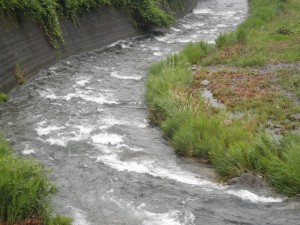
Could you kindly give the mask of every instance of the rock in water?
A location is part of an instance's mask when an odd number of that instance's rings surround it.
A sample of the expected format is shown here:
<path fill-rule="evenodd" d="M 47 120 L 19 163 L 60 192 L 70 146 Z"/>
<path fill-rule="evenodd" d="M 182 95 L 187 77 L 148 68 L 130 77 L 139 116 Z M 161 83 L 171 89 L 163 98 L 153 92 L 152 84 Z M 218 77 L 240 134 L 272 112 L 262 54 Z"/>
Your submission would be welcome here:
<path fill-rule="evenodd" d="M 233 178 L 230 180 L 228 182 L 229 185 L 234 185 L 246 187 L 253 187 L 255 188 L 265 186 L 264 181 L 264 179 L 260 176 L 256 176 L 250 173 L 244 173 L 237 177 Z"/>

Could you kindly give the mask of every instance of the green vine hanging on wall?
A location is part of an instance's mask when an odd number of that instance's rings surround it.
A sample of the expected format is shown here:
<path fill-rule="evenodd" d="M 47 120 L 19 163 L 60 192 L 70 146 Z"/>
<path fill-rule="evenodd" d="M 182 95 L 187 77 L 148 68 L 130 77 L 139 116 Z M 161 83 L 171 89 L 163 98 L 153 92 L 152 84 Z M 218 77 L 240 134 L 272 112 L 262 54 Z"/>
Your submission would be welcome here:
<path fill-rule="evenodd" d="M 63 17 L 71 19 L 74 23 L 77 22 L 80 16 L 93 9 L 106 6 L 113 7 L 127 12 L 128 13 L 133 14 L 131 16 L 141 28 L 146 28 L 153 25 L 158 26 L 167 26 L 174 22 L 173 17 L 162 10 L 160 6 L 167 3 L 173 2 L 177 2 L 180 0 L 0 0 L 0 10 L 7 16 L 13 17 L 17 23 L 21 24 L 27 21 L 35 21 L 41 25 L 46 36 L 53 47 L 55 48 L 59 47 L 59 43 L 63 43 L 63 35 L 60 27 L 59 18 Z"/>

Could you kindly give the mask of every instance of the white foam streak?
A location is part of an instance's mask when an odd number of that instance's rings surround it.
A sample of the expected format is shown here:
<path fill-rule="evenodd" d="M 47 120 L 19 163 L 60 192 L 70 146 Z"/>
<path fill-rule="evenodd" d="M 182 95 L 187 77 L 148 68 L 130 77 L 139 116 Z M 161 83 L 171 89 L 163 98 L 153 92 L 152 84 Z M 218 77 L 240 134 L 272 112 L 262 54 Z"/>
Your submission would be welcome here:
<path fill-rule="evenodd" d="M 103 134 L 99 134 L 92 137 L 92 141 L 97 144 L 108 144 L 115 145 L 123 142 L 123 136 L 122 136 L 115 134 L 101 133 Z"/>
<path fill-rule="evenodd" d="M 24 155 L 28 155 L 36 153 L 35 152 L 35 150 L 31 149 L 29 149 L 28 145 L 26 145 L 25 150 L 22 151 L 23 156 Z"/>
<path fill-rule="evenodd" d="M 107 46 L 110 47 L 114 47 L 118 45 L 122 47 L 122 49 L 127 49 L 131 48 L 131 44 L 133 43 L 129 42 L 127 41 L 129 40 L 120 40 L 118 41 L 117 41 L 113 43 L 110 45 Z"/>
<path fill-rule="evenodd" d="M 76 84 L 80 86 L 84 86 L 90 82 L 90 80 L 88 79 L 84 79 L 82 80 L 76 81 Z"/>
<path fill-rule="evenodd" d="M 192 225 L 194 224 L 195 216 L 188 210 L 183 211 L 185 212 L 181 212 L 178 210 L 172 210 L 168 212 L 162 213 L 156 213 L 150 212 L 145 209 L 146 205 L 147 204 L 143 203 L 139 206 L 135 208 L 132 204 L 119 199 L 118 200 L 111 198 L 110 201 L 114 202 L 118 207 L 128 212 L 132 215 L 138 219 L 142 221 L 141 225 Z"/>
<path fill-rule="evenodd" d="M 102 121 L 103 125 L 100 126 L 100 129 L 106 129 L 112 127 L 116 125 L 123 125 L 132 126 L 140 128 L 146 128 L 148 126 L 147 121 L 142 122 L 138 121 L 128 121 L 115 119 L 114 117 L 105 117 Z"/>
<path fill-rule="evenodd" d="M 38 135 L 40 136 L 45 135 L 47 135 L 53 132 L 54 131 L 60 130 L 64 128 L 64 127 L 53 126 L 50 126 L 46 127 L 38 127 L 34 129 L 36 130 Z"/>
<path fill-rule="evenodd" d="M 72 215 L 73 213 L 72 217 L 74 220 L 72 224 L 75 225 L 90 225 L 90 224 L 86 219 L 86 215 L 84 215 L 83 211 L 79 210 L 80 209 L 74 208 L 72 206 Z"/>
<path fill-rule="evenodd" d="M 122 161 L 118 158 L 117 154 L 113 153 L 114 154 L 100 156 L 97 158 L 97 162 L 101 162 L 119 171 L 126 171 L 130 172 L 143 173 L 156 177 L 166 178 L 172 180 L 182 183 L 199 186 L 212 186 L 216 189 L 223 189 L 222 185 L 215 184 L 209 181 L 201 179 L 196 177 L 196 174 L 194 174 L 187 172 L 177 170 L 176 167 L 168 168 L 170 169 L 159 167 L 157 166 L 154 161 L 146 160 L 137 162 L 133 161 L 128 162 Z"/>
<path fill-rule="evenodd" d="M 233 11 L 224 11 L 222 12 L 218 12 L 214 13 L 214 15 L 223 16 L 232 16 L 237 14 L 239 12 Z"/>
<path fill-rule="evenodd" d="M 118 102 L 113 99 L 107 99 L 109 98 L 100 94 L 98 96 L 94 96 L 89 94 L 77 93 L 71 93 L 63 97 L 66 101 L 70 101 L 73 98 L 78 97 L 76 98 L 81 98 L 86 101 L 90 102 L 94 102 L 100 104 L 118 104 Z"/>
<path fill-rule="evenodd" d="M 244 200 L 250 201 L 256 203 L 271 203 L 282 202 L 283 200 L 284 199 L 278 198 L 269 197 L 259 196 L 249 191 L 245 190 L 238 190 L 232 191 L 234 190 L 228 190 L 230 191 L 226 191 L 226 193 L 240 198 Z"/>
<path fill-rule="evenodd" d="M 45 142 L 50 144 L 51 145 L 56 145 L 64 147 L 66 147 L 68 140 L 61 139 L 49 138 L 50 139 L 42 140 Z"/>
<path fill-rule="evenodd" d="M 118 149 L 125 148 L 131 151 L 136 152 L 144 152 L 144 149 L 143 148 L 139 148 L 129 147 L 128 145 L 124 144 L 119 144 L 115 147 Z"/>
<path fill-rule="evenodd" d="M 180 32 L 181 30 L 177 28 L 173 27 L 170 28 L 170 29 L 176 32 Z"/>
<path fill-rule="evenodd" d="M 25 150 L 21 152 L 23 153 L 21 154 L 28 155 L 33 154 L 36 152 L 33 150 Z"/>
<path fill-rule="evenodd" d="M 260 196 L 246 190 L 225 190 L 230 187 L 219 184 L 213 183 L 207 180 L 196 177 L 198 175 L 183 171 L 174 167 L 170 168 L 166 168 L 160 167 L 156 165 L 155 161 L 146 160 L 137 162 L 133 161 L 127 162 L 121 161 L 116 153 L 97 157 L 97 162 L 101 162 L 119 171 L 126 171 L 131 172 L 142 173 L 150 175 L 156 177 L 164 178 L 191 185 L 199 186 L 204 190 L 209 192 L 213 190 L 225 191 L 224 193 L 235 196 L 241 199 L 246 201 L 250 201 L 256 203 L 271 203 L 282 202 L 284 199 L 270 197 Z M 124 147 L 120 145 L 116 147 Z"/>
<path fill-rule="evenodd" d="M 94 129 L 95 128 L 90 126 L 76 125 L 75 128 L 79 129 L 80 134 L 82 134 L 86 135 L 91 133 Z"/>
<path fill-rule="evenodd" d="M 117 155 L 115 154 L 111 154 L 109 155 L 100 156 L 97 158 L 97 162 L 101 161 L 102 162 L 105 164 L 110 166 L 110 167 L 119 171 L 125 171 L 141 173 L 149 173 L 149 169 L 144 165 L 146 162 L 145 160 L 143 163 L 131 162 L 123 162 L 119 160 Z"/>
<path fill-rule="evenodd" d="M 156 56 L 163 56 L 163 53 L 161 52 L 154 52 L 153 55 Z"/>
<path fill-rule="evenodd" d="M 51 90 L 47 89 L 48 90 L 40 90 L 39 93 L 40 96 L 46 99 L 56 99 L 58 98 L 55 93 Z"/>
<path fill-rule="evenodd" d="M 195 14 L 213 14 L 214 13 L 211 9 L 207 8 L 205 9 L 194 9 L 193 12 Z"/>
<path fill-rule="evenodd" d="M 125 76 L 121 75 L 116 71 L 115 71 L 111 73 L 111 76 L 118 79 L 129 80 L 140 80 L 143 78 L 139 76 Z"/>

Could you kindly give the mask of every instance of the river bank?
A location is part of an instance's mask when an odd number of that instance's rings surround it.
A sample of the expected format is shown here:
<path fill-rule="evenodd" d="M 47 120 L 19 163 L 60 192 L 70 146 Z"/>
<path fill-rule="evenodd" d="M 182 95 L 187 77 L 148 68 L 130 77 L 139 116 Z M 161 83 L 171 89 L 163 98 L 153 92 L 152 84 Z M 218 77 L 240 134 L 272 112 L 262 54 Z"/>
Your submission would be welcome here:
<path fill-rule="evenodd" d="M 149 72 L 146 97 L 149 109 L 149 117 L 152 123 L 159 125 L 165 136 L 178 154 L 188 157 L 199 157 L 213 164 L 222 181 L 227 181 L 234 177 L 250 172 L 256 175 L 262 176 L 279 192 L 292 196 L 300 193 L 300 172 L 299 151 L 300 146 L 299 127 L 299 84 L 300 76 L 299 59 L 299 17 L 300 7 L 298 2 L 294 0 L 282 1 L 260 1 L 254 0 L 249 2 L 249 16 L 234 32 L 219 35 L 213 46 L 204 42 L 190 44 L 180 53 L 152 66 Z M 219 104 L 212 105 L 211 98 Z M 211 95 L 209 99 L 205 94 Z"/>

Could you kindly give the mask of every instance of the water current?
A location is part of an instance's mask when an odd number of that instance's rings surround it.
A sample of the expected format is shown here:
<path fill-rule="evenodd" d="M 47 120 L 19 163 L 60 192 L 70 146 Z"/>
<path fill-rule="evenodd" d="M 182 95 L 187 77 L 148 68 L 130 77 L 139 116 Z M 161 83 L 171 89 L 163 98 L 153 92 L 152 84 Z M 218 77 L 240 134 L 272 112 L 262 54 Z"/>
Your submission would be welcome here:
<path fill-rule="evenodd" d="M 204 40 L 213 43 L 218 34 L 234 29 L 247 16 L 247 0 L 204 0 L 199 2 L 193 12 L 182 19 L 163 36 L 146 36 L 120 41 L 102 49 L 71 57 L 41 72 L 24 85 L 12 91 L 10 102 L 0 107 L 0 126 L 12 143 L 18 154 L 37 158 L 53 170 L 53 177 L 61 190 L 54 200 L 57 211 L 74 218 L 74 225 L 200 225 L 211 224 L 300 224 L 300 207 L 297 201 L 285 199 L 266 190 L 255 190 L 218 184 L 209 166 L 204 166 L 189 160 L 177 157 L 162 137 L 160 131 L 147 123 L 147 111 L 144 99 L 146 72 L 151 64 L 171 53 L 178 52 L 186 42 Z"/>

